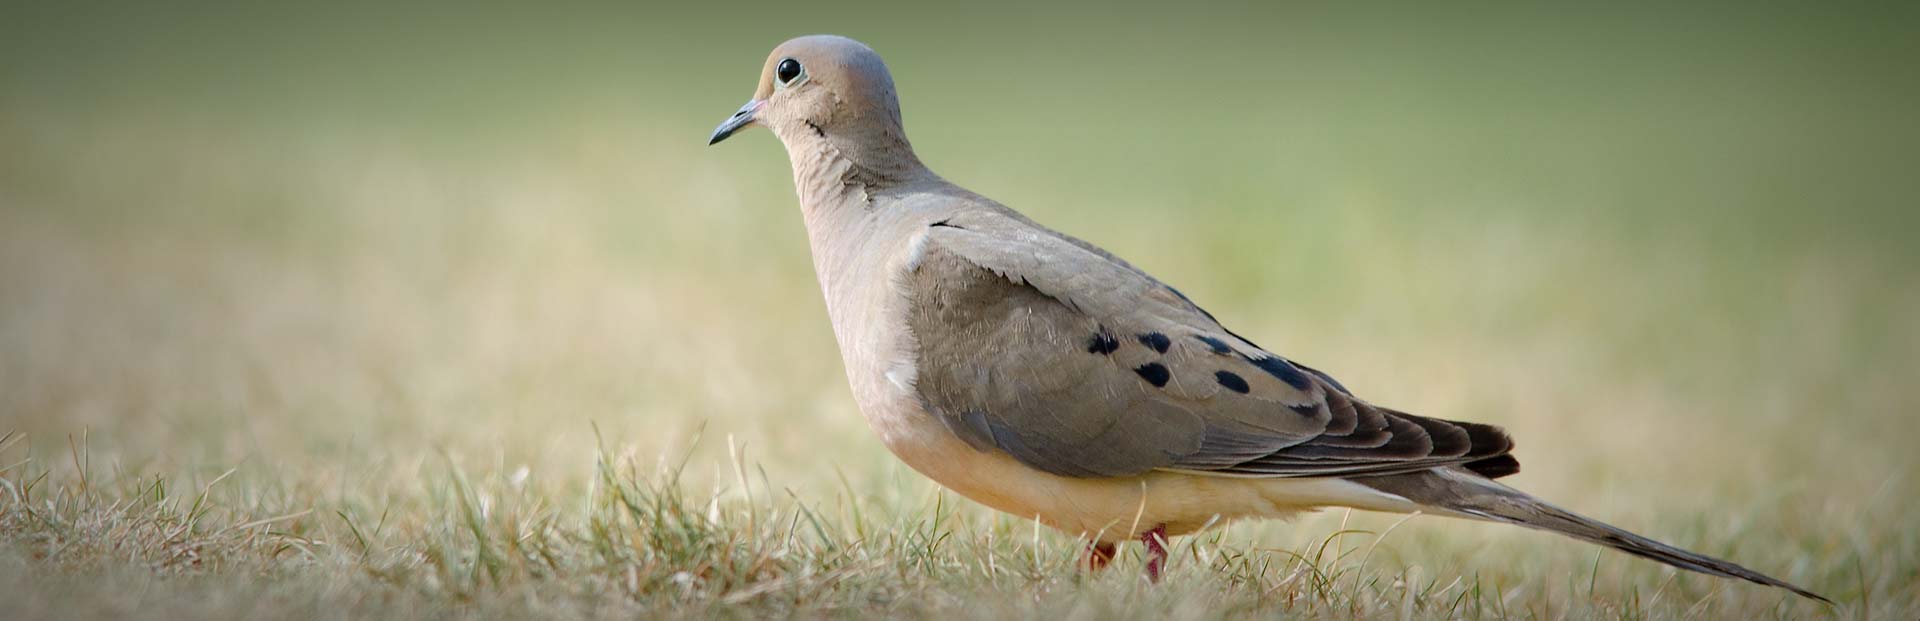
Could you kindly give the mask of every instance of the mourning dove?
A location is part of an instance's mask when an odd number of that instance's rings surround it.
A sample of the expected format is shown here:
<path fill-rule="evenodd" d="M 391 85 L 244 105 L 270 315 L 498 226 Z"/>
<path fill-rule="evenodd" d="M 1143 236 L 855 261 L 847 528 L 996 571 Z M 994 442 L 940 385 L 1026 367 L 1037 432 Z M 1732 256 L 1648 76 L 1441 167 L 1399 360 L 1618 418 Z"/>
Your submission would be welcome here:
<path fill-rule="evenodd" d="M 807 36 L 784 42 L 768 56 L 752 99 L 711 133 L 712 145 L 751 125 L 772 129 L 789 153 L 817 275 L 857 405 L 886 447 L 915 470 L 963 496 L 1004 512 L 1089 538 L 1089 564 L 1103 566 L 1117 543 L 1140 538 L 1148 547 L 1147 573 L 1158 579 L 1167 538 L 1242 518 L 1278 518 L 1332 506 L 1401 513 L 1419 512 L 1519 525 L 1566 535 L 1694 571 L 1771 585 L 1826 602 L 1814 593 L 1734 564 L 1680 549 L 1568 512 L 1493 480 L 1518 471 L 1511 439 L 1496 426 L 1422 417 L 1367 403 L 1327 374 L 1271 352 L 1232 332 L 1175 289 L 1092 244 L 1043 227 L 1012 209 L 944 180 L 920 162 L 906 138 L 892 78 L 879 56 L 864 44 L 838 36 Z"/>

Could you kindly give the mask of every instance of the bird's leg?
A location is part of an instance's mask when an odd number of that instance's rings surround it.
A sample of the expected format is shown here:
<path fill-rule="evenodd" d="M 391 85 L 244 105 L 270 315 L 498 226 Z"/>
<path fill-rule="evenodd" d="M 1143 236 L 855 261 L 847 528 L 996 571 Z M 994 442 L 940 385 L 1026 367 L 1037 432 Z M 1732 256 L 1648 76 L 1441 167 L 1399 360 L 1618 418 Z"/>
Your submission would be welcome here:
<path fill-rule="evenodd" d="M 1144 532 L 1140 537 L 1146 548 L 1146 572 L 1150 581 L 1155 583 L 1159 582 L 1164 564 L 1168 557 L 1168 553 L 1166 548 L 1167 540 L 1165 525 L 1161 524 L 1148 531 Z"/>
<path fill-rule="evenodd" d="M 1116 555 L 1116 544 L 1094 541 L 1090 541 L 1086 547 L 1085 567 L 1091 571 L 1097 571 L 1105 568 Z"/>

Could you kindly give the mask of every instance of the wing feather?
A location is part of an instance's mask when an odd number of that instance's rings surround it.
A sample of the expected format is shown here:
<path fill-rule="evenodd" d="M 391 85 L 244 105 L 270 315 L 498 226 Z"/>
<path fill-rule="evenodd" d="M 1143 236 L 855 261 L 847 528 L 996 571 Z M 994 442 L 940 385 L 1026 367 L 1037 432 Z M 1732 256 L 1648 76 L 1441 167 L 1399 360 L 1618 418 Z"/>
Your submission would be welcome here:
<path fill-rule="evenodd" d="M 914 337 L 915 387 L 926 409 L 975 449 L 1003 451 L 1033 468 L 1065 476 L 1112 477 L 1168 469 L 1234 476 L 1364 476 L 1400 473 L 1478 461 L 1489 471 L 1509 471 L 1511 441 L 1496 427 L 1426 418 L 1374 406 L 1358 399 L 1327 374 L 1292 362 L 1236 336 L 1178 292 L 1096 247 L 1040 227 L 1010 212 L 975 209 L 930 225 L 914 243 L 920 253 L 897 282 L 908 303 L 908 323 Z"/>

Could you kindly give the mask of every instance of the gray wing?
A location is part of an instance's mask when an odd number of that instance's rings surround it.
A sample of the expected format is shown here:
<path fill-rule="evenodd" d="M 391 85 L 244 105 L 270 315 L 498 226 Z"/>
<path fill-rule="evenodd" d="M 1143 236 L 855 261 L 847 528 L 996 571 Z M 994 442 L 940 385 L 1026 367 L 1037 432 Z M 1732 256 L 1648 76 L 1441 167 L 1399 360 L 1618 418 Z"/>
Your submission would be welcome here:
<path fill-rule="evenodd" d="M 1491 477 L 1517 471 L 1508 437 L 1496 427 L 1419 417 L 1374 406 L 1355 398 L 1329 376 L 1282 358 L 1234 335 L 1176 291 L 1100 249 L 1006 213 L 982 210 L 964 213 L 930 225 L 916 241 L 916 255 L 902 278 L 915 345 L 915 387 L 925 408 L 977 450 L 1002 450 L 1030 467 L 1063 476 L 1111 478 L 1166 468 L 1226 475 L 1283 477 L 1381 475 L 1462 463 Z"/>

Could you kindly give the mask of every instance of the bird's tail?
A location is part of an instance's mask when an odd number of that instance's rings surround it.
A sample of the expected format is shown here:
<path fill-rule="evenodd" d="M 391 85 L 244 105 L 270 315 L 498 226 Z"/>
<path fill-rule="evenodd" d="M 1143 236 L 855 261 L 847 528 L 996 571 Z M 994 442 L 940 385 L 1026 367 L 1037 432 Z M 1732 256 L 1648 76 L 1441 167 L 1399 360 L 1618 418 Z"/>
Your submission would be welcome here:
<path fill-rule="evenodd" d="M 1783 581 L 1729 562 L 1677 548 L 1565 510 L 1509 487 L 1461 469 L 1448 468 L 1416 473 L 1351 479 L 1366 486 L 1402 497 L 1448 515 L 1517 525 L 1564 535 L 1677 567 L 1716 576 L 1741 579 L 1790 591 L 1801 596 L 1832 604 L 1827 598 Z"/>

